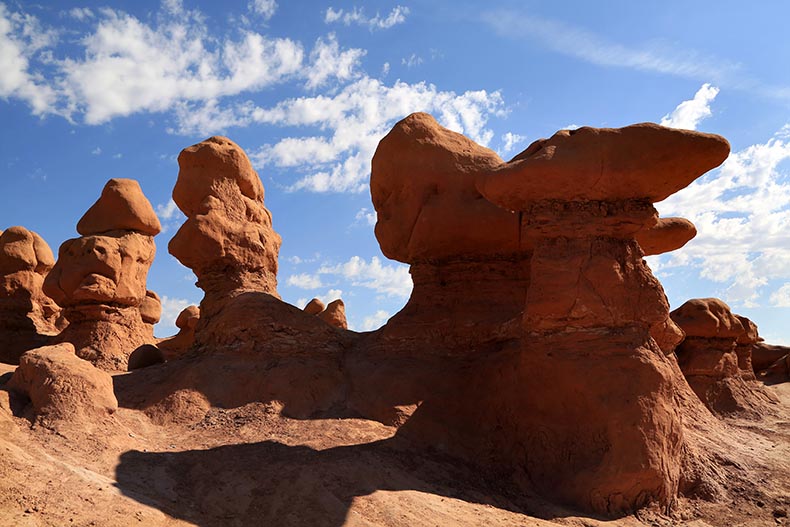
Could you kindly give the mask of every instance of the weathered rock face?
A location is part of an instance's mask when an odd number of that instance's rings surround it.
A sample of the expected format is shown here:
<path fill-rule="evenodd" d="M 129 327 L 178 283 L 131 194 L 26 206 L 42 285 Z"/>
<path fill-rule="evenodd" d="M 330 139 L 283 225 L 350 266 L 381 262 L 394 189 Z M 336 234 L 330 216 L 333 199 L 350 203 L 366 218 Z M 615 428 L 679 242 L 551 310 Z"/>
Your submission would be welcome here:
<path fill-rule="evenodd" d="M 381 141 L 372 161 L 371 194 L 377 217 L 375 232 L 383 253 L 389 257 L 411 265 L 413 289 L 409 302 L 384 328 L 384 337 L 393 351 L 400 345 L 405 350 L 414 350 L 415 345 L 438 354 L 459 353 L 462 343 L 471 344 L 498 331 L 501 325 L 521 312 L 528 282 L 524 268 L 532 249 L 521 236 L 521 215 L 504 210 L 485 200 L 475 186 L 476 177 L 492 171 L 503 163 L 496 153 L 475 143 L 462 135 L 442 127 L 427 113 L 415 113 L 400 121 Z M 468 293 L 475 290 L 475 301 L 470 303 Z"/>
<path fill-rule="evenodd" d="M 671 318 L 686 332 L 686 338 L 678 347 L 676 351 L 681 369 L 694 391 L 710 410 L 718 414 L 742 413 L 756 415 L 762 414 L 771 400 L 769 396 L 755 380 L 751 359 L 752 347 L 758 343 L 757 327 L 747 318 L 733 314 L 727 304 L 715 298 L 689 300 L 671 313 Z"/>
<path fill-rule="evenodd" d="M 206 293 L 207 299 L 235 291 L 259 291 L 277 296 L 276 279 L 281 238 L 273 229 L 271 214 L 264 206 L 264 191 L 260 179 L 243 150 L 228 138 L 212 137 L 182 151 L 178 158 L 180 170 L 173 194 L 174 201 L 187 216 L 187 220 L 170 242 L 168 251 L 183 264 L 193 270 L 198 278 L 198 284 Z"/>
<path fill-rule="evenodd" d="M 36 416 L 46 425 L 56 427 L 63 422 L 75 423 L 88 422 L 107 416 L 117 410 L 118 404 L 113 391 L 112 379 L 109 374 L 96 368 L 89 362 L 77 357 L 73 346 L 69 342 L 30 350 L 21 356 L 19 365 L 8 384 L 8 388 L 26 395 L 31 401 Z"/>
<path fill-rule="evenodd" d="M 41 291 L 44 278 L 55 263 L 52 252 L 44 240 L 37 234 L 22 227 L 11 227 L 4 231 L 0 231 L 0 340 L 3 344 L 0 348 L 0 362 L 16 364 L 22 352 L 44 345 L 57 331 L 56 324 L 61 309 Z"/>
<path fill-rule="evenodd" d="M 200 316 L 200 310 L 198 306 L 192 305 L 184 309 L 179 315 L 176 320 L 176 325 L 179 329 L 179 333 L 172 337 L 164 339 L 158 342 L 157 347 L 163 351 L 166 359 L 170 360 L 178 357 L 187 352 L 194 342 L 195 336 L 195 332 Z"/>
<path fill-rule="evenodd" d="M 136 182 L 129 180 L 110 180 L 98 201 L 92 206 L 80 222 L 82 237 L 68 240 L 61 245 L 57 262 L 44 282 L 44 291 L 62 307 L 69 325 L 57 339 L 61 342 L 69 342 L 75 345 L 77 355 L 104 369 L 126 371 L 128 354 L 141 345 L 153 342 L 152 325 L 142 319 L 141 306 L 151 321 L 151 304 L 144 305 L 147 295 L 146 282 L 147 274 L 155 255 L 155 245 L 152 233 L 161 229 L 151 206 Z M 112 222 L 116 208 L 119 212 L 116 223 Z M 143 229 L 139 231 L 129 230 L 128 226 Z M 140 214 L 136 220 L 131 214 Z"/>
<path fill-rule="evenodd" d="M 162 308 L 161 301 L 158 295 L 153 291 L 147 290 L 146 295 L 140 307 L 140 312 L 142 320 L 147 324 L 152 325 L 152 326 L 159 322 L 161 318 Z"/>
<path fill-rule="evenodd" d="M 400 122 L 380 144 L 373 163 L 371 190 L 379 219 L 376 230 L 384 254 L 412 264 L 415 289 L 409 304 L 384 327 L 373 346 L 390 352 L 396 347 L 386 336 L 401 327 L 399 318 L 415 305 L 414 320 L 422 321 L 420 340 L 427 341 L 443 317 L 454 323 L 478 320 L 464 312 L 479 302 L 500 303 L 506 316 L 492 322 L 471 347 L 445 341 L 443 353 L 464 353 L 465 361 L 443 361 L 442 379 L 426 377 L 413 382 L 414 392 L 403 398 L 423 402 L 402 429 L 403 434 L 474 461 L 522 472 L 541 491 L 579 506 L 612 515 L 632 510 L 654 500 L 667 506 L 678 492 L 684 438 L 681 411 L 674 403 L 678 387 L 687 386 L 673 358 L 663 353 L 652 336 L 666 331 L 668 343 L 679 339 L 677 330 L 669 323 L 668 306 L 663 290 L 643 261 L 636 234 L 655 227 L 658 220 L 652 202 L 666 198 L 724 160 L 730 146 L 719 136 L 672 130 L 647 123 L 619 129 L 584 128 L 539 141 L 508 163 L 439 127 L 419 113 Z M 432 288 L 430 294 L 418 294 L 422 279 Z M 381 385 L 382 376 L 370 374 L 368 378 Z M 444 205 L 447 193 L 455 200 Z"/>
<path fill-rule="evenodd" d="M 659 218 L 657 224 L 650 228 L 640 231 L 636 234 L 636 238 L 646 257 L 647 256 L 661 254 L 679 249 L 695 237 L 697 232 L 693 223 L 686 219 L 682 218 L 671 217 L 669 218 Z"/>

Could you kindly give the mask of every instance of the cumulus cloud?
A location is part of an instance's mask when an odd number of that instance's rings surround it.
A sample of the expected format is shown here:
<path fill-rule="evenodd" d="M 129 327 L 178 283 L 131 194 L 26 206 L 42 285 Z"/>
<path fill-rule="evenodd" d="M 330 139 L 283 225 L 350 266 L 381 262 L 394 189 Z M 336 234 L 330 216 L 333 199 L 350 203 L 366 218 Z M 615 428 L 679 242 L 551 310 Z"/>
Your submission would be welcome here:
<path fill-rule="evenodd" d="M 396 25 L 403 23 L 410 12 L 408 8 L 403 6 L 398 5 L 390 11 L 390 13 L 383 17 L 377 12 L 375 16 L 371 18 L 366 15 L 363 8 L 357 7 L 349 11 L 342 9 L 335 10 L 330 6 L 325 13 L 325 23 L 341 23 L 347 26 L 353 25 L 367 26 L 370 30 L 383 29 L 388 29 Z"/>
<path fill-rule="evenodd" d="M 770 299 L 770 304 L 776 307 L 790 307 L 790 283 L 786 283 L 771 294 Z"/>
<path fill-rule="evenodd" d="M 289 276 L 286 282 L 287 285 L 304 289 L 310 290 L 319 288 L 323 286 L 320 277 L 316 275 L 312 275 L 308 273 L 301 273 Z"/>
<path fill-rule="evenodd" d="M 369 209 L 363 206 L 356 214 L 355 219 L 357 223 L 366 225 L 370 226 L 374 226 L 377 221 L 377 217 L 376 212 Z"/>
<path fill-rule="evenodd" d="M 84 21 L 92 18 L 95 16 L 93 12 L 90 8 L 84 7 L 74 7 L 68 11 L 68 15 L 73 18 L 79 21 Z"/>
<path fill-rule="evenodd" d="M 373 315 L 365 317 L 360 328 L 362 332 L 363 331 L 372 331 L 377 329 L 384 325 L 388 320 L 390 318 L 390 314 L 386 311 L 382 310 L 377 310 Z"/>
<path fill-rule="evenodd" d="M 379 293 L 395 297 L 406 298 L 411 294 L 412 282 L 407 266 L 400 264 L 394 264 L 388 265 L 382 264 L 379 258 L 374 256 L 369 262 L 358 256 L 352 256 L 348 261 L 340 264 L 321 266 L 318 271 L 318 275 L 332 275 L 343 278 L 353 285 L 371 289 Z"/>
<path fill-rule="evenodd" d="M 691 100 L 687 100 L 680 103 L 673 112 L 664 116 L 661 120 L 660 124 L 667 127 L 693 130 L 696 130 L 699 123 L 704 119 L 712 115 L 710 107 L 711 104 L 719 92 L 718 88 L 708 83 L 702 85 Z"/>
<path fill-rule="evenodd" d="M 50 112 L 56 102 L 56 94 L 52 87 L 47 84 L 42 74 L 33 70 L 31 62 L 36 56 L 40 57 L 43 51 L 55 43 L 57 37 L 56 32 L 43 28 L 36 17 L 22 13 L 9 11 L 4 4 L 0 3 L 0 73 L 0 98 L 17 98 L 27 103 L 31 108 L 34 114 L 39 115 Z"/>
<path fill-rule="evenodd" d="M 721 285 L 723 289 L 719 294 L 729 303 L 751 307 L 764 303 L 767 297 L 772 304 L 782 303 L 786 291 L 781 288 L 771 294 L 769 290 L 771 283 L 790 281 L 790 176 L 786 163 L 790 158 L 790 142 L 785 127 L 765 143 L 756 144 L 731 154 L 721 168 L 703 177 L 657 206 L 662 216 L 683 216 L 694 222 L 698 231 L 698 236 L 680 251 L 660 256 L 662 272 L 689 265 L 698 275 Z"/>
<path fill-rule="evenodd" d="M 331 78 L 335 78 L 340 81 L 346 81 L 360 76 L 357 70 L 361 58 L 366 54 L 364 50 L 353 48 L 341 51 L 335 34 L 331 34 L 325 39 L 319 38 L 310 54 L 310 66 L 307 70 L 305 86 L 309 89 L 314 89 L 323 85 Z"/>
<path fill-rule="evenodd" d="M 518 134 L 515 134 L 511 132 L 506 132 L 508 133 L 503 134 L 501 138 L 503 144 L 502 148 L 504 153 L 508 153 L 512 151 L 515 146 L 525 141 L 526 137 Z"/>
<path fill-rule="evenodd" d="M 239 123 L 264 123 L 286 127 L 318 129 L 321 135 L 290 136 L 251 152 L 250 156 L 254 164 L 260 168 L 269 165 L 293 168 L 306 174 L 289 188 L 293 190 L 307 190 L 317 192 L 360 192 L 366 190 L 372 156 L 381 137 L 387 133 L 396 120 L 415 111 L 426 111 L 435 115 L 444 126 L 469 136 L 480 144 L 488 145 L 494 133 L 485 126 L 490 115 L 502 115 L 506 112 L 500 92 L 468 91 L 459 95 L 453 92 L 440 91 L 433 85 L 422 82 L 414 84 L 397 81 L 390 87 L 378 80 L 365 76 L 359 80 L 347 85 L 335 95 L 330 97 L 324 95 L 287 99 L 270 108 L 243 106 L 236 109 Z M 205 134 L 209 130 L 198 130 Z"/>
<path fill-rule="evenodd" d="M 183 309 L 195 303 L 185 299 L 171 297 L 165 295 L 161 296 L 162 314 L 159 322 L 156 326 L 157 334 L 163 336 L 169 336 L 175 334 L 178 330 L 175 324 L 176 319 Z"/>
<path fill-rule="evenodd" d="M 248 5 L 248 9 L 259 16 L 264 20 L 270 20 L 275 13 L 278 6 L 276 0 L 251 0 Z"/>

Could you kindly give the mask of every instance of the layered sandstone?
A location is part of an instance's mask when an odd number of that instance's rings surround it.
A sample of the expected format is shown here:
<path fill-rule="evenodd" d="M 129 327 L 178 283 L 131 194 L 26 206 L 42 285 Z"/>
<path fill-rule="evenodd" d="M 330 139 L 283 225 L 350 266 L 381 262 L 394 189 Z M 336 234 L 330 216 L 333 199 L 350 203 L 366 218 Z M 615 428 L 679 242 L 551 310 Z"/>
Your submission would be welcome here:
<path fill-rule="evenodd" d="M 0 362 L 17 364 L 19 357 L 24 351 L 44 345 L 59 331 L 57 327 L 60 308 L 42 292 L 43 280 L 55 262 L 51 249 L 38 234 L 23 227 L 15 226 L 0 232 L 0 342 Z"/>
<path fill-rule="evenodd" d="M 112 179 L 106 185 L 100 197 L 77 224 L 82 237 L 68 240 L 61 245 L 57 261 L 44 282 L 44 291 L 60 305 L 69 324 L 57 341 L 73 343 L 78 356 L 103 369 L 126 371 L 129 354 L 139 346 L 154 342 L 151 322 L 155 317 L 155 298 L 147 296 L 146 279 L 156 251 L 153 236 L 162 229 L 150 204 L 136 181 L 125 179 Z"/>
<path fill-rule="evenodd" d="M 716 298 L 691 299 L 670 314 L 672 318 L 685 332 L 686 337 L 676 350 L 679 364 L 691 387 L 710 410 L 718 414 L 738 413 L 755 416 L 764 413 L 772 400 L 755 378 L 751 359 L 753 347 L 760 341 L 756 325 L 748 319 L 734 314 L 726 303 Z"/>
<path fill-rule="evenodd" d="M 551 139 L 537 141 L 510 162 L 441 127 L 422 113 L 399 122 L 381 142 L 374 158 L 371 189 L 379 220 L 375 231 L 385 254 L 411 264 L 415 287 L 407 306 L 386 325 L 371 345 L 385 353 L 402 346 L 406 314 L 412 314 L 413 353 L 425 350 L 419 365 L 406 366 L 416 373 L 399 380 L 400 402 L 422 401 L 401 429 L 401 434 L 501 470 L 515 471 L 542 492 L 584 508 L 612 515 L 634 510 L 653 500 L 667 506 L 679 491 L 684 444 L 682 412 L 674 398 L 688 388 L 672 356 L 662 351 L 652 335 L 666 332 L 667 349 L 680 339 L 669 320 L 667 297 L 643 260 L 637 234 L 656 227 L 659 218 L 651 203 L 669 196 L 726 159 L 730 146 L 721 137 L 642 124 L 620 129 L 584 129 L 558 132 Z M 468 322 L 474 340 L 432 339 L 433 335 L 456 335 Z M 381 388 L 383 377 L 371 366 L 366 378 Z M 431 353 L 464 356 L 434 362 Z M 402 338 L 388 342 L 388 331 Z"/>

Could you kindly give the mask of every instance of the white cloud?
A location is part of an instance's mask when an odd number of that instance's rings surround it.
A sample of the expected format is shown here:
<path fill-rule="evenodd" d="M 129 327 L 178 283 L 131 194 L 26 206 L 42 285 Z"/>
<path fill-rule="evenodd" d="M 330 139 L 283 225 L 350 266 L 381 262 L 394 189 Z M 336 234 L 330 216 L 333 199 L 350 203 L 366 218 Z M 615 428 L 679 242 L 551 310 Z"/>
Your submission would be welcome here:
<path fill-rule="evenodd" d="M 129 14 L 105 8 L 95 30 L 81 41 L 86 51 L 84 58 L 63 60 L 62 66 L 62 89 L 68 99 L 71 112 L 83 112 L 87 124 L 100 124 L 118 116 L 124 116 L 142 111 L 155 112 L 168 110 L 179 102 L 194 101 L 210 101 L 218 97 L 238 94 L 280 82 L 301 70 L 304 52 L 299 44 L 289 39 L 270 39 L 254 32 L 243 32 L 239 41 L 225 40 L 213 45 L 199 15 L 191 13 L 178 17 L 166 18 L 156 26 L 150 26 Z M 179 4 L 170 6 L 172 12 L 180 12 Z"/>
<path fill-rule="evenodd" d="M 69 16 L 79 21 L 84 21 L 93 18 L 95 16 L 92 10 L 86 7 L 78 8 L 80 7 L 75 7 L 68 11 Z"/>
<path fill-rule="evenodd" d="M 97 147 L 91 151 L 91 154 L 94 155 L 99 155 L 102 153 L 102 149 L 99 147 Z"/>
<path fill-rule="evenodd" d="M 381 75 L 382 77 L 386 77 L 389 73 L 390 69 L 390 64 L 389 62 L 385 62 L 382 67 Z"/>
<path fill-rule="evenodd" d="M 377 310 L 373 315 L 365 317 L 361 326 L 361 331 L 372 331 L 377 329 L 382 326 L 387 322 L 391 315 L 387 311 L 381 310 Z"/>
<path fill-rule="evenodd" d="M 45 49 L 53 45 L 56 40 L 56 33 L 43 28 L 36 17 L 22 13 L 10 12 L 4 4 L 0 3 L 0 73 L 0 98 L 17 98 L 29 104 L 34 114 L 39 115 L 49 112 L 56 102 L 56 92 L 45 81 L 42 74 L 32 71 L 30 61 Z"/>
<path fill-rule="evenodd" d="M 696 130 L 699 123 L 704 119 L 712 115 L 710 105 L 719 92 L 718 88 L 707 83 L 702 85 L 691 100 L 687 100 L 680 103 L 673 112 L 664 116 L 659 124 L 673 128 Z"/>
<path fill-rule="evenodd" d="M 696 270 L 700 276 L 720 284 L 724 289 L 719 293 L 727 303 L 752 307 L 764 303 L 767 296 L 772 303 L 781 301 L 783 293 L 766 291 L 767 286 L 773 282 L 790 280 L 790 174 L 786 165 L 790 158 L 790 140 L 781 131 L 765 143 L 753 145 L 730 155 L 721 168 L 701 178 L 685 189 L 656 205 L 662 216 L 684 216 L 695 223 L 699 235 L 680 251 L 661 256 L 660 262 L 663 270 L 687 266 Z"/>
<path fill-rule="evenodd" d="M 270 20 L 275 13 L 278 5 L 275 0 L 253 0 L 248 3 L 248 9 L 252 12 L 260 16 L 264 20 Z"/>
<path fill-rule="evenodd" d="M 414 53 L 413 52 L 410 56 L 401 60 L 401 64 L 409 68 L 415 67 L 422 64 L 424 62 L 422 58 Z"/>
<path fill-rule="evenodd" d="M 503 152 L 507 153 L 512 151 L 514 147 L 518 144 L 522 143 L 527 137 L 509 132 L 508 132 L 502 135 L 501 139 L 503 143 Z"/>
<path fill-rule="evenodd" d="M 169 220 L 180 214 L 180 211 L 173 199 L 172 198 L 165 204 L 160 204 L 156 206 L 156 212 L 160 220 L 160 221 L 164 221 Z"/>
<path fill-rule="evenodd" d="M 363 207 L 356 213 L 355 218 L 356 222 L 370 226 L 374 226 L 377 221 L 377 217 L 376 212 L 369 209 L 365 207 Z"/>
<path fill-rule="evenodd" d="M 316 275 L 312 275 L 308 273 L 303 273 L 289 276 L 286 282 L 287 285 L 309 290 L 319 288 L 323 286 L 320 277 Z"/>
<path fill-rule="evenodd" d="M 771 294 L 770 298 L 770 302 L 772 306 L 779 307 L 790 307 L 790 283 L 786 283 Z"/>
<path fill-rule="evenodd" d="M 380 293 L 390 296 L 405 298 L 410 295 L 412 287 L 411 277 L 407 266 L 401 264 L 383 265 L 377 256 L 372 257 L 369 263 L 359 256 L 353 256 L 345 263 L 334 265 L 322 265 L 318 271 L 318 275 L 332 275 L 344 278 L 354 286 L 366 287 Z"/>
<path fill-rule="evenodd" d="M 336 36 L 332 33 L 328 35 L 326 40 L 319 38 L 309 56 L 310 64 L 306 74 L 306 87 L 311 90 L 324 85 L 330 78 L 335 78 L 340 81 L 347 81 L 360 76 L 357 70 L 361 58 L 366 54 L 364 50 L 353 48 L 341 52 Z"/>
<path fill-rule="evenodd" d="M 364 9 L 356 7 L 349 11 L 342 9 L 335 10 L 330 6 L 325 13 L 325 24 L 340 22 L 347 26 L 354 24 L 362 26 L 367 26 L 370 30 L 381 29 L 388 29 L 398 24 L 405 22 L 406 18 L 410 12 L 408 8 L 403 6 L 398 5 L 387 15 L 383 17 L 377 12 L 375 16 L 371 18 L 364 14 Z"/>
<path fill-rule="evenodd" d="M 174 298 L 165 295 L 161 296 L 162 314 L 159 322 L 156 326 L 157 333 L 164 330 L 164 336 L 174 335 L 178 330 L 175 324 L 175 322 L 179 314 L 187 307 L 196 303 L 186 299 Z"/>
<path fill-rule="evenodd" d="M 293 127 L 307 127 L 321 130 L 322 135 L 287 137 L 272 145 L 266 145 L 249 155 L 256 166 L 294 167 L 307 174 L 289 188 L 293 190 L 304 189 L 317 192 L 360 192 L 366 190 L 372 156 L 380 140 L 396 121 L 415 111 L 426 111 L 435 115 L 444 126 L 469 136 L 480 144 L 487 145 L 493 137 L 493 132 L 485 127 L 489 116 L 505 114 L 504 105 L 500 92 L 470 91 L 460 94 L 438 91 L 435 86 L 424 83 L 409 84 L 398 80 L 393 86 L 386 86 L 380 81 L 366 76 L 346 86 L 334 96 L 303 97 L 285 100 L 270 108 L 243 106 L 236 108 L 238 123 L 262 123 Z M 205 134 L 209 130 L 198 130 Z"/>

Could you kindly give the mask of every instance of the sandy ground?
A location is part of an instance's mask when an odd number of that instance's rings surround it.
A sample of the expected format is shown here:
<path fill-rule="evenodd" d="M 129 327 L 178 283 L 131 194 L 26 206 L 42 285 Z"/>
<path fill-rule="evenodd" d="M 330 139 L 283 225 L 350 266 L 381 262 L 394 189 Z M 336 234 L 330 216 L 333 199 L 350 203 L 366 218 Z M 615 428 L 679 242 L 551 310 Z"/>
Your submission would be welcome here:
<path fill-rule="evenodd" d="M 769 387 L 781 400 L 781 412 L 760 421 L 733 419 L 727 421 L 734 435 L 753 445 L 754 459 L 723 467 L 732 477 L 728 501 L 679 500 L 669 517 L 651 509 L 617 520 L 600 520 L 547 503 L 536 496 L 515 495 L 502 483 L 436 454 L 415 453 L 394 436 L 397 429 L 361 419 L 296 420 L 281 416 L 278 403 L 253 403 L 237 408 L 212 408 L 202 420 L 191 424 L 156 424 L 140 411 L 123 407 L 103 421 L 49 428 L 36 424 L 25 402 L 0 389 L 0 526 L 279 526 L 298 525 L 321 526 L 562 526 L 760 526 L 790 524 L 790 382 Z M 6 382 L 13 367 L 0 365 L 0 384 Z"/>

